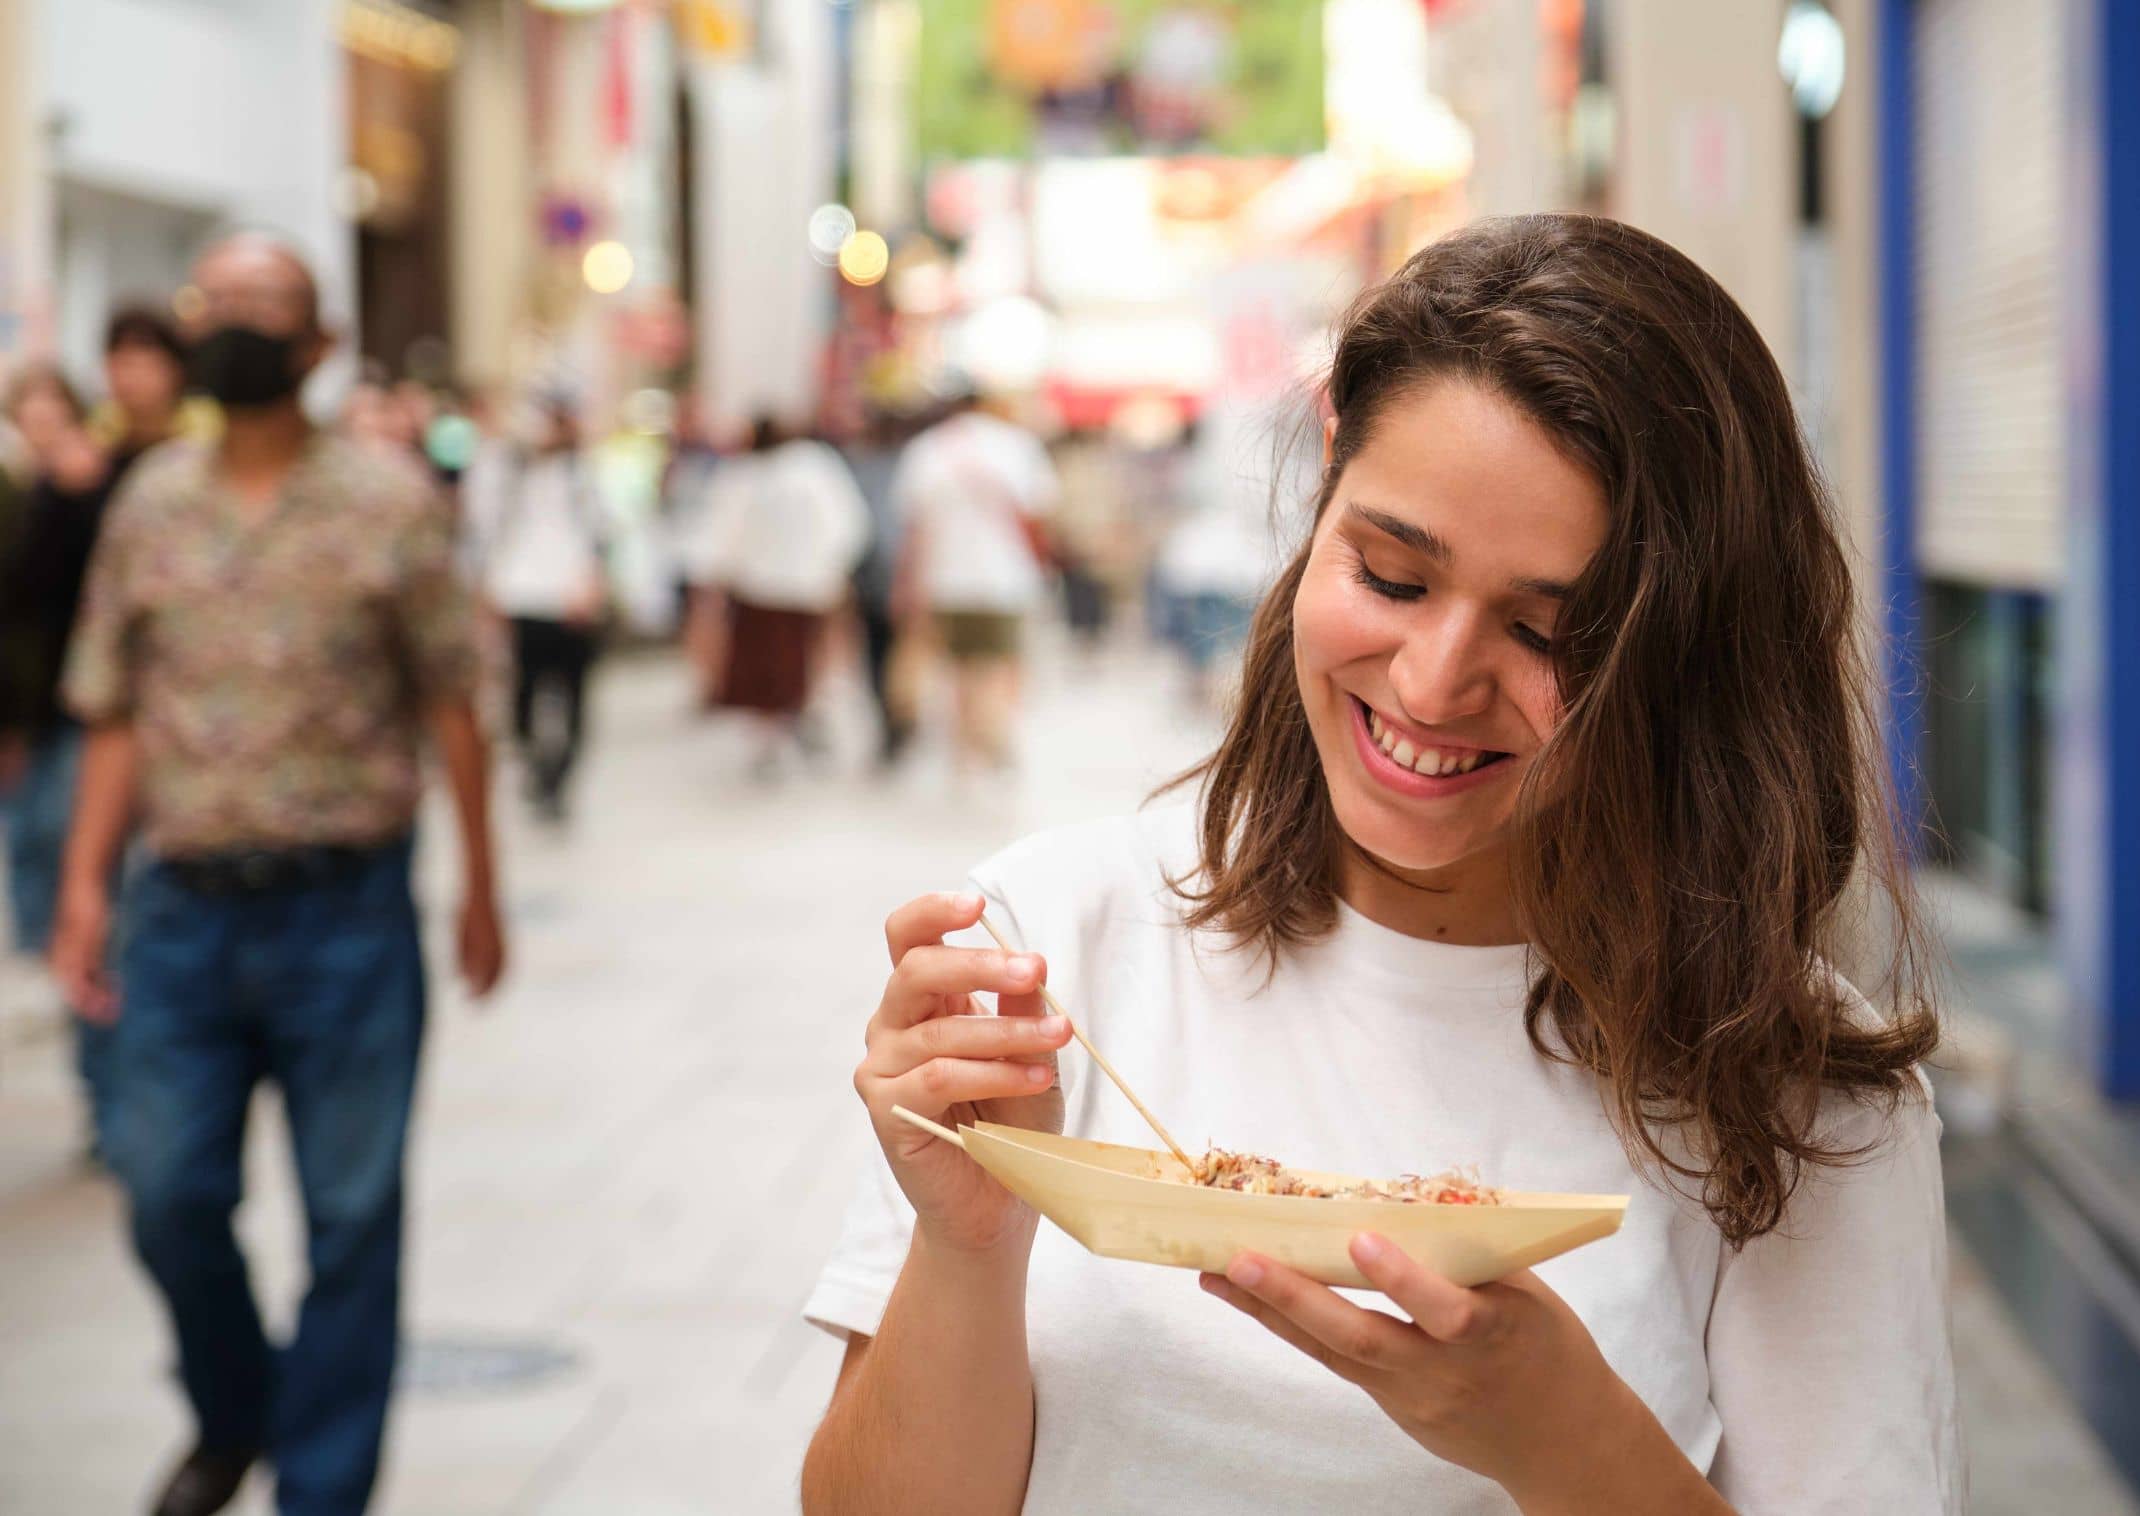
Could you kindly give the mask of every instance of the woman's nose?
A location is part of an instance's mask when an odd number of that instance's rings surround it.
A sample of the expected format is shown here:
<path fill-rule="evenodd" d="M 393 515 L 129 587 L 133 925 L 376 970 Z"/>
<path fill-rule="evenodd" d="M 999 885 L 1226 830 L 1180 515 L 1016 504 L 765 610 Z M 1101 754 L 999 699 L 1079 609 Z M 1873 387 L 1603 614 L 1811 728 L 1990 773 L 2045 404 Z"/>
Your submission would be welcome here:
<path fill-rule="evenodd" d="M 1423 725 L 1436 725 L 1479 714 L 1490 705 L 1495 678 L 1482 638 L 1478 618 L 1454 610 L 1416 629 L 1398 649 L 1390 671 L 1392 687 L 1407 717 Z"/>

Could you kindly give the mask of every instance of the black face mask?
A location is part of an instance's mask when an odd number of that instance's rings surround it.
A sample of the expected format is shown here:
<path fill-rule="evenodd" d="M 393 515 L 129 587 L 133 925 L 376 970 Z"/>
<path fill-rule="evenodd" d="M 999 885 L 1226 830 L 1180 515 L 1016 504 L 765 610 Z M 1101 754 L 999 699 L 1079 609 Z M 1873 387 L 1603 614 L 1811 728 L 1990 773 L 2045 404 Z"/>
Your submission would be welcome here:
<path fill-rule="evenodd" d="M 193 384 L 223 406 L 241 408 L 268 406 L 284 401 L 296 392 L 303 378 L 296 369 L 296 338 L 269 334 L 248 326 L 230 325 L 214 329 L 192 348 L 190 365 Z"/>

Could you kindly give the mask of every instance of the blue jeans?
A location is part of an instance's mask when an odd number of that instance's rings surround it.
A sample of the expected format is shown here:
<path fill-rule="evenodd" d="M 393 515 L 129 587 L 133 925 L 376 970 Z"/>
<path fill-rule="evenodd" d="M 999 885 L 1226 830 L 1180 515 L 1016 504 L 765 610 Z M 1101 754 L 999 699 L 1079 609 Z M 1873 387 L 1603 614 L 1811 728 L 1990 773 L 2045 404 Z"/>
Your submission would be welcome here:
<path fill-rule="evenodd" d="M 426 1001 L 406 841 L 377 850 L 349 873 L 279 894 L 207 895 L 186 887 L 165 863 L 150 861 L 129 886 L 121 961 L 113 1163 L 130 1192 L 134 1246 L 164 1296 L 176 1331 L 181 1376 L 205 1447 L 264 1451 L 275 1466 L 283 1516 L 355 1516 L 364 1509 L 377 1472 L 397 1344 L 405 1143 Z M 263 1078 L 281 1087 L 306 1211 L 310 1281 L 293 1342 L 271 1350 L 230 1221 L 242 1194 L 241 1157 L 250 1098 Z"/>
<path fill-rule="evenodd" d="M 23 780 L 12 799 L 8 824 L 8 882 L 14 944 L 19 951 L 42 955 L 47 949 L 54 924 L 66 841 L 71 821 L 84 741 L 81 728 L 66 724 L 34 740 Z M 113 1036 L 110 1029 L 70 1017 L 76 1042 L 76 1060 L 99 1147 L 107 1145 L 112 1099 Z"/>

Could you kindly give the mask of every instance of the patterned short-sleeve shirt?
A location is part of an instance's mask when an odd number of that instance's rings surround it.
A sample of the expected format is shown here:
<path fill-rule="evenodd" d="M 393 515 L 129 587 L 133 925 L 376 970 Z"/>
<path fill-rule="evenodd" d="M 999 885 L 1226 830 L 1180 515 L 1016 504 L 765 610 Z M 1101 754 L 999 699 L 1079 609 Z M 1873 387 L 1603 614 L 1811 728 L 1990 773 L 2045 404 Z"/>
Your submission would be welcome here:
<path fill-rule="evenodd" d="M 114 501 L 94 556 L 65 677 L 64 698 L 90 723 L 127 722 L 137 735 L 144 828 L 150 848 L 168 857 L 243 848 L 382 841 L 410 827 L 419 794 L 419 734 L 426 707 L 471 694 L 478 673 L 470 609 L 452 563 L 452 516 L 431 483 L 412 466 L 325 433 L 315 435 L 272 507 L 245 512 L 216 479 L 212 449 L 198 443 L 169 443 L 136 466 Z"/>

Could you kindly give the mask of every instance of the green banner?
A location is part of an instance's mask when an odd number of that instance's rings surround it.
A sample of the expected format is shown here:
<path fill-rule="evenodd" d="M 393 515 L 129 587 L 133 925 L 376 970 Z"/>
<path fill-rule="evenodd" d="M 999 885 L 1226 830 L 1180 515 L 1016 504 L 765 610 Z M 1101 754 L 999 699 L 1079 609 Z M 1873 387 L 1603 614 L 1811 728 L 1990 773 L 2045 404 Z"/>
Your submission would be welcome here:
<path fill-rule="evenodd" d="M 925 158 L 1131 153 L 1295 156 L 1324 146 L 1324 61 L 1322 0 L 924 0 L 917 108 L 921 152 Z"/>

